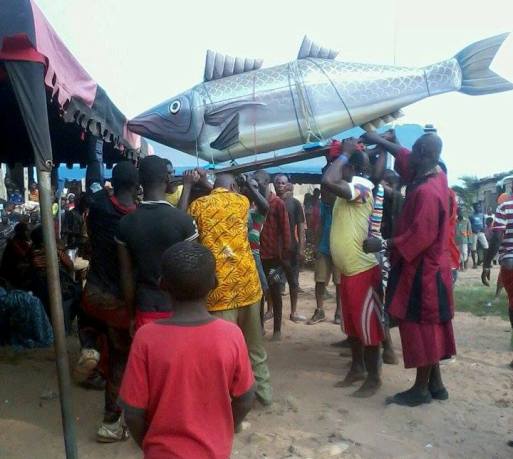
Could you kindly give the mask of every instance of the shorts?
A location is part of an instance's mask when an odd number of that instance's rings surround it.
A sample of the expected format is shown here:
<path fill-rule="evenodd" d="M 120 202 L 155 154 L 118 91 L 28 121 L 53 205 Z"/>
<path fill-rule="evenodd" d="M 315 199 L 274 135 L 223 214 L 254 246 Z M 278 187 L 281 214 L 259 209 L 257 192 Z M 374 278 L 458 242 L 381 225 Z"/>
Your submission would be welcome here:
<path fill-rule="evenodd" d="M 252 251 L 258 273 L 261 286 L 262 289 L 264 293 L 268 291 L 270 289 L 269 288 L 266 276 L 263 267 L 259 252 Z"/>
<path fill-rule="evenodd" d="M 471 241 L 472 251 L 477 251 L 478 243 L 480 244 L 482 249 L 486 249 L 485 250 L 489 248 L 488 242 L 484 233 L 485 232 L 480 232 L 478 233 L 472 233 L 471 237 Z"/>
<path fill-rule="evenodd" d="M 287 283 L 291 286 L 299 287 L 299 274 L 300 268 L 299 253 L 298 248 L 295 248 L 289 258 L 285 263 L 289 265 L 291 273 L 290 279 L 286 274 Z M 285 270 L 287 268 L 284 268 L 284 272 Z"/>
<path fill-rule="evenodd" d="M 124 301 L 112 294 L 103 290 L 89 281 L 82 295 L 81 304 L 81 308 L 89 317 L 102 322 L 111 328 L 124 329 L 128 330 L 130 326 L 130 316 L 128 308 L 125 305 Z"/>
<path fill-rule="evenodd" d="M 291 266 L 289 260 L 269 259 L 262 259 L 261 262 L 268 282 L 269 288 L 276 284 L 280 284 L 282 274 L 284 274 L 289 285 L 289 287 L 292 286 L 298 287 L 299 284 L 297 283 Z"/>
<path fill-rule="evenodd" d="M 350 337 L 357 337 L 364 346 L 378 346 L 384 338 L 383 311 L 382 303 L 383 297 L 381 271 L 378 265 L 366 271 L 352 276 L 347 276 L 341 275 L 340 291 L 340 295 L 342 307 L 343 327 L 346 334 Z"/>
<path fill-rule="evenodd" d="M 500 274 L 500 280 L 507 294 L 509 302 L 509 309 L 513 310 L 513 270 L 506 269 L 503 267 L 501 267 Z"/>
<path fill-rule="evenodd" d="M 468 258 L 468 244 L 466 243 L 462 244 L 461 243 L 458 247 L 460 255 L 460 263 L 464 264 L 465 263 L 467 262 Z"/>
<path fill-rule="evenodd" d="M 322 253 L 318 252 L 316 259 L 315 268 L 315 274 L 314 276 L 315 282 L 328 284 L 331 276 L 334 284 L 340 285 L 340 278 L 341 274 L 339 270 L 334 265 L 330 256 Z"/>

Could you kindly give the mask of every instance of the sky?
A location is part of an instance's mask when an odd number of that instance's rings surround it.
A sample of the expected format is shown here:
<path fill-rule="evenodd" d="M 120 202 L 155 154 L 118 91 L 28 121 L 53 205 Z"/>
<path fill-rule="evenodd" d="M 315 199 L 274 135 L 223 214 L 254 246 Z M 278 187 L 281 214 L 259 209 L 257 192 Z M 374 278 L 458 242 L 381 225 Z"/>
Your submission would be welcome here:
<path fill-rule="evenodd" d="M 304 2 L 293 0 L 215 0 L 144 0 L 35 0 L 64 42 L 94 79 L 102 86 L 120 109 L 130 118 L 200 82 L 202 78 L 206 50 L 211 49 L 234 56 L 263 58 L 265 67 L 295 60 L 302 38 L 306 34 L 321 45 L 339 50 L 338 60 L 416 66 L 424 66 L 451 57 L 467 45 L 482 38 L 513 30 L 513 2 L 509 0 L 490 0 L 483 2 L 472 0 L 363 0 L 319 0 Z M 507 144 L 508 132 L 513 131 L 513 92 L 476 97 L 455 92 L 426 99 L 404 109 L 406 115 L 400 123 L 433 123 L 444 141 L 443 158 L 448 167 L 450 183 L 454 183 L 463 175 L 487 176 L 501 171 L 513 169 L 512 146 Z M 513 82 L 513 37 L 509 38 L 492 67 Z"/>

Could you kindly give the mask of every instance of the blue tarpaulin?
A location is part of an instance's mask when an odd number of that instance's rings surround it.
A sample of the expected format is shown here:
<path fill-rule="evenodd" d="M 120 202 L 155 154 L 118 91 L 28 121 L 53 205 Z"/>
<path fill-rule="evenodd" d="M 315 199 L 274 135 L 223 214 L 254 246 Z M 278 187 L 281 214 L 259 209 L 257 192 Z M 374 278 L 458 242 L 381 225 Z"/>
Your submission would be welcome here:
<path fill-rule="evenodd" d="M 172 161 L 177 174 L 181 174 L 186 170 L 198 167 L 208 167 L 207 162 L 153 141 L 148 140 L 148 142 L 153 148 L 155 154 L 168 159 Z M 272 174 L 279 173 L 284 173 L 294 178 L 294 176 L 302 176 L 301 182 L 308 182 L 308 175 L 317 176 L 316 181 L 326 163 L 324 157 L 320 157 L 266 169 Z M 417 124 L 395 125 L 396 134 L 400 143 L 406 147 L 411 148 L 416 139 L 424 133 L 423 127 Z M 243 164 L 257 160 L 266 159 L 275 156 L 292 153 L 299 150 L 301 147 L 292 147 L 274 152 L 250 156 L 237 160 L 237 164 Z M 76 166 L 69 170 L 66 166 L 59 166 L 59 178 L 62 180 L 79 180 L 85 177 L 85 169 Z M 341 139 L 349 137 L 359 137 L 364 131 L 359 128 L 353 128 L 336 137 L 336 138 Z M 226 162 L 216 164 L 215 167 L 220 168 L 231 165 L 231 163 Z M 105 178 L 110 178 L 112 171 L 105 168 Z M 390 127 L 385 127 L 379 130 L 383 132 Z"/>
<path fill-rule="evenodd" d="M 177 173 L 199 166 L 205 167 L 208 163 L 204 161 L 155 142 L 148 140 L 148 143 L 152 145 L 155 154 L 166 158 L 172 161 Z M 320 157 L 266 169 L 272 174 L 280 172 L 291 175 L 298 174 L 308 174 L 321 175 L 321 169 L 327 164 L 323 157 Z M 395 129 L 399 142 L 406 147 L 411 148 L 416 139 L 424 133 L 423 127 L 417 124 L 396 125 Z M 292 147 L 274 152 L 245 157 L 237 160 L 236 164 L 243 164 L 257 160 L 266 159 L 275 156 L 292 153 L 299 150 L 301 147 Z M 359 128 L 353 128 L 336 137 L 336 138 L 341 139 L 349 137 L 358 137 L 363 134 L 363 130 Z M 230 165 L 229 162 L 216 164 L 216 168 L 222 168 Z M 390 127 L 385 127 L 379 130 L 383 132 Z"/>

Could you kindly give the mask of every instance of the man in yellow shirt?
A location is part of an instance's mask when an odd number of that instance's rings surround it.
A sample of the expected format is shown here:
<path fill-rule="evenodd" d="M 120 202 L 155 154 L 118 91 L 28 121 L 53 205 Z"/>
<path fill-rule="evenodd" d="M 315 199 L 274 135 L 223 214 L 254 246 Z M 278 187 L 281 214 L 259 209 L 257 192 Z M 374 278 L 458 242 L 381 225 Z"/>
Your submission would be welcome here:
<path fill-rule="evenodd" d="M 196 199 L 189 207 L 189 212 L 196 222 L 201 243 L 211 250 L 216 260 L 216 270 L 217 286 L 208 296 L 207 305 L 209 312 L 218 317 L 238 324 L 242 330 L 246 341 L 257 385 L 256 397 L 263 405 L 270 405 L 272 401 L 272 392 L 260 321 L 260 302 L 262 295 L 258 273 L 249 243 L 247 222 L 250 204 L 248 199 L 239 193 L 234 177 L 229 174 L 221 174 L 216 177 L 212 194 Z M 193 186 L 186 180 L 184 187 Z"/>
<path fill-rule="evenodd" d="M 341 273 L 340 289 L 344 328 L 351 345 L 352 361 L 351 367 L 344 380 L 337 384 L 337 387 L 348 387 L 360 380 L 364 380 L 363 385 L 352 395 L 358 397 L 368 397 L 374 394 L 381 384 L 379 365 L 379 356 L 380 344 L 384 337 L 382 317 L 382 298 L 381 271 L 375 255 L 364 253 L 363 248 L 363 241 L 367 239 L 369 232 L 369 223 L 373 208 L 373 184 L 363 176 L 369 167 L 369 160 L 366 153 L 358 151 L 356 142 L 347 139 L 343 145 L 343 153 L 329 168 L 323 177 L 322 184 L 337 197 L 334 207 L 330 237 L 330 249 L 333 262 Z"/>
<path fill-rule="evenodd" d="M 173 165 L 171 161 L 166 159 L 166 165 L 168 173 L 168 180 L 166 188 L 165 200 L 174 207 L 178 207 L 183 188 L 183 186 L 178 184 L 178 182 L 174 179 L 175 171 Z"/>

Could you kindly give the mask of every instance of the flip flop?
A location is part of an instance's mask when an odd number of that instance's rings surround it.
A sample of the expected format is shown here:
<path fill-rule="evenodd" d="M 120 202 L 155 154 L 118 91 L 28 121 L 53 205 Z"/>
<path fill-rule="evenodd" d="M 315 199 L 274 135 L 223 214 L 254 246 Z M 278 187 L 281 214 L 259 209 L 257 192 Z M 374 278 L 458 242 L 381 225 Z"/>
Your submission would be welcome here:
<path fill-rule="evenodd" d="M 395 394 L 395 395 L 386 399 L 386 404 L 396 404 L 402 406 L 414 407 L 419 406 L 423 404 L 427 404 L 431 403 L 433 398 L 430 392 L 424 395 L 410 395 L 409 391 Z"/>

